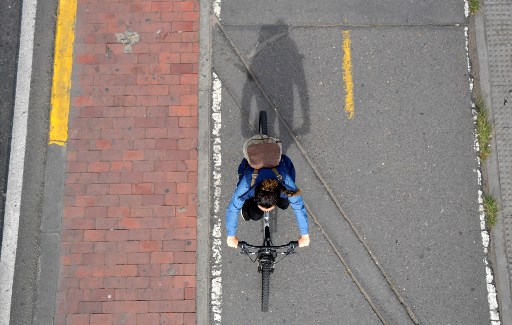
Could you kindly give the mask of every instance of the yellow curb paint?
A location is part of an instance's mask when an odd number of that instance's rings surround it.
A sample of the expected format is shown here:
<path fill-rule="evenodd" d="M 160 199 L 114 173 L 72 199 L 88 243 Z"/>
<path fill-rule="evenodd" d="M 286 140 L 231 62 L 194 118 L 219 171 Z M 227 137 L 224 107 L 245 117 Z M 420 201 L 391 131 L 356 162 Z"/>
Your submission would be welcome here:
<path fill-rule="evenodd" d="M 343 53 L 344 51 L 343 60 L 343 78 L 345 90 L 345 111 L 347 114 L 349 119 L 352 119 L 354 115 L 353 83 L 352 74 L 351 51 L 350 47 L 351 43 L 350 36 L 350 31 L 343 31 Z"/>
<path fill-rule="evenodd" d="M 72 70 L 75 22 L 77 4 L 76 0 L 60 0 L 58 6 L 55 46 L 54 63 L 54 71 L 52 85 L 50 123 L 49 140 L 49 144 L 55 144 L 63 146 L 66 144 L 68 135 L 68 119 L 70 103 L 71 77 Z"/>

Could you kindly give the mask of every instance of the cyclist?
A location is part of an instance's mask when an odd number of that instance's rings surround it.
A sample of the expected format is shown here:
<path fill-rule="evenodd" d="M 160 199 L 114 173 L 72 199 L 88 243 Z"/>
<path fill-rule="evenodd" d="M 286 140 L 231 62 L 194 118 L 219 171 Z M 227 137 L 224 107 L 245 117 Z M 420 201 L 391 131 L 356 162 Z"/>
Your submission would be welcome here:
<path fill-rule="evenodd" d="M 297 187 L 295 183 L 295 170 L 292 161 L 286 155 L 282 155 L 278 166 L 274 168 L 262 168 L 255 174 L 253 169 L 244 158 L 238 168 L 239 181 L 231 200 L 227 208 L 226 215 L 227 243 L 230 247 L 236 248 L 238 244 L 238 239 L 236 236 L 236 232 L 238 224 L 238 215 L 241 209 L 241 214 L 245 221 L 254 220 L 260 220 L 265 212 L 273 210 L 276 206 L 283 210 L 287 208 L 291 205 L 296 217 L 297 224 L 301 235 L 298 241 L 301 248 L 309 245 L 310 241 L 308 233 L 308 221 L 304 203 L 300 195 L 301 191 Z M 253 182 L 253 177 L 256 177 Z"/>

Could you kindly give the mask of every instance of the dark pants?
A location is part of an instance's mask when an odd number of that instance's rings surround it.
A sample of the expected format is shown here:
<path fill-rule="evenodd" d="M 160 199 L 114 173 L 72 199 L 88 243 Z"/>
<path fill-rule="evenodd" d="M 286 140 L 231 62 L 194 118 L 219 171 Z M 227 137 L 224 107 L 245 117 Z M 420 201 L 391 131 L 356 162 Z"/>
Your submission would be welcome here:
<path fill-rule="evenodd" d="M 251 219 L 255 221 L 260 220 L 263 216 L 264 212 L 259 208 L 254 198 L 250 198 L 245 201 L 243 206 L 242 209 L 242 213 L 243 217 L 247 220 Z M 280 209 L 284 210 L 288 208 L 289 204 L 289 202 L 287 198 L 281 198 L 281 196 L 278 200 L 277 205 Z"/>

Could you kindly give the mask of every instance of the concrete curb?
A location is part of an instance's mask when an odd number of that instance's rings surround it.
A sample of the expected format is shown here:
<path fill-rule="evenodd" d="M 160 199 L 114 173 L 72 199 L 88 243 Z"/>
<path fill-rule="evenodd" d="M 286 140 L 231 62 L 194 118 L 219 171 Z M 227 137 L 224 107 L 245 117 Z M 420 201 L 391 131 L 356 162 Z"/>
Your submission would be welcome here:
<path fill-rule="evenodd" d="M 503 228 L 503 216 L 499 210 L 497 224 L 491 233 L 494 257 L 493 261 L 499 306 L 500 317 L 503 325 L 512 325 L 512 302 L 508 272 L 508 268 Z M 479 73 L 481 95 L 488 110 L 489 116 L 489 120 L 494 124 L 494 116 L 489 73 L 488 59 L 488 52 L 485 31 L 485 24 L 483 12 L 479 11 L 475 16 L 475 24 L 476 44 L 479 66 Z M 499 171 L 497 156 L 497 151 L 496 138 L 494 135 L 491 142 L 491 155 L 482 167 L 485 168 L 487 179 L 488 188 L 491 195 L 496 198 L 501 206 L 501 197 Z"/>
<path fill-rule="evenodd" d="M 210 16 L 210 0 L 200 0 L 200 20 L 199 43 L 200 47 L 199 60 L 199 70 L 198 127 L 198 187 L 197 244 L 196 267 L 196 321 L 198 325 L 205 325 L 209 324 L 209 270 L 210 224 L 209 220 L 210 212 L 210 135 L 209 117 L 210 105 L 211 69 L 211 54 L 210 45 L 211 39 Z"/>
<path fill-rule="evenodd" d="M 60 247 L 60 238 L 61 226 L 63 215 L 63 201 L 66 161 L 66 147 L 55 145 L 48 146 L 43 199 L 43 208 L 41 224 L 41 229 L 40 254 L 38 264 L 37 292 L 36 294 L 33 324 L 53 324 L 55 312 L 57 287 L 59 271 Z"/>

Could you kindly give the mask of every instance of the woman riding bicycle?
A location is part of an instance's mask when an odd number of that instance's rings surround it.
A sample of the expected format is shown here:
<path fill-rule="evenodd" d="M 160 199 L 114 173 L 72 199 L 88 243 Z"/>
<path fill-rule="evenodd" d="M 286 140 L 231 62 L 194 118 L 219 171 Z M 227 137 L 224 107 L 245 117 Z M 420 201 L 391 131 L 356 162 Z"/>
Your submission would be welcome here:
<path fill-rule="evenodd" d="M 299 247 L 308 246 L 310 241 L 308 233 L 308 221 L 306 212 L 300 192 L 295 183 L 295 170 L 292 161 L 286 155 L 282 155 L 278 166 L 274 168 L 265 168 L 255 171 L 244 158 L 238 168 L 239 181 L 231 200 L 227 208 L 226 215 L 227 243 L 230 247 L 236 248 L 238 244 L 238 240 L 236 236 L 236 232 L 238 224 L 238 215 L 241 209 L 244 220 L 260 220 L 265 212 L 273 210 L 276 206 L 283 210 L 287 208 L 291 205 L 296 217 L 297 224 L 301 235 L 299 239 Z"/>

